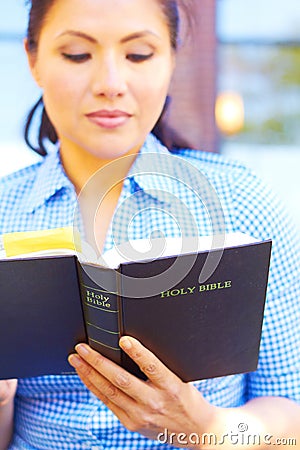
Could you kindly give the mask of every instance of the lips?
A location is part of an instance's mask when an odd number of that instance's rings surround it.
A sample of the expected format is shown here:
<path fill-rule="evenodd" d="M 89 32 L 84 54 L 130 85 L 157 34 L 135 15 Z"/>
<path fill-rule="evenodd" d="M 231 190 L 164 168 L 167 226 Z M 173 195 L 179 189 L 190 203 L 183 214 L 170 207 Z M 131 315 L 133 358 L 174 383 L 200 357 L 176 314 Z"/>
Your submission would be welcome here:
<path fill-rule="evenodd" d="M 89 120 L 91 122 L 103 128 L 111 129 L 116 128 L 123 125 L 132 117 L 131 114 L 121 110 L 100 110 L 85 115 Z"/>

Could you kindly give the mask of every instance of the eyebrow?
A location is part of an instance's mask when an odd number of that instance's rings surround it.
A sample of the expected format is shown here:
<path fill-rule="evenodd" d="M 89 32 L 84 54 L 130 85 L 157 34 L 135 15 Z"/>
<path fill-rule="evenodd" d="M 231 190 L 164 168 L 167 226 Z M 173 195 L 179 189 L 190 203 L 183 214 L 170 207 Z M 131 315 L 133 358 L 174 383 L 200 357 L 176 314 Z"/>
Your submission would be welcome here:
<path fill-rule="evenodd" d="M 70 30 L 66 30 L 57 36 L 57 38 L 64 37 L 62 36 L 68 35 L 82 38 L 89 41 L 93 43 L 97 43 L 97 40 L 91 36 L 87 34 L 80 31 Z"/>
<path fill-rule="evenodd" d="M 125 43 L 130 41 L 148 36 L 148 35 L 153 36 L 160 39 L 160 36 L 150 30 L 142 30 L 144 31 L 137 32 L 129 35 L 121 39 L 121 43 Z"/>
<path fill-rule="evenodd" d="M 159 39 L 160 39 L 159 35 L 150 30 L 144 30 L 142 31 L 136 32 L 122 38 L 120 42 L 122 43 L 126 43 L 132 40 L 133 40 L 145 37 L 149 35 L 153 36 Z M 69 35 L 82 38 L 90 42 L 95 44 L 98 43 L 97 39 L 83 32 L 74 30 L 67 30 L 57 36 L 57 38 L 59 38 L 66 35 Z"/>

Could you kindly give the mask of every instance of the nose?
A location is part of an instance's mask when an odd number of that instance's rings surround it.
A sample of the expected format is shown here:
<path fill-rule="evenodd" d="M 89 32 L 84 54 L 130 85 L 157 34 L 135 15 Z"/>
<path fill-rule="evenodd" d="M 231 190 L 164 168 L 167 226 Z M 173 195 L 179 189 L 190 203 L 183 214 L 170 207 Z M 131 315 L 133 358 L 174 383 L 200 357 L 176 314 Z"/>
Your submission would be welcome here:
<path fill-rule="evenodd" d="M 93 76 L 92 85 L 93 94 L 97 96 L 102 96 L 111 99 L 125 94 L 127 86 L 124 68 L 119 60 L 118 61 L 115 55 L 110 54 L 103 58 L 102 58 L 96 66 L 94 72 Z"/>

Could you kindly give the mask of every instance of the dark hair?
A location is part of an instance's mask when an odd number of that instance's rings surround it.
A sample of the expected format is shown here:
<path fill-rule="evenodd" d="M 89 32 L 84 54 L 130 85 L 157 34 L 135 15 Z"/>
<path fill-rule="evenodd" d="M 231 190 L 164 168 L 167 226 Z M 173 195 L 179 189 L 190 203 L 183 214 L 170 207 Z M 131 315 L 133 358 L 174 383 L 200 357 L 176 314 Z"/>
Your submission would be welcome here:
<path fill-rule="evenodd" d="M 41 97 L 30 111 L 26 120 L 24 132 L 25 141 L 31 149 L 43 156 L 47 154 L 46 147 L 44 141 L 47 140 L 54 144 L 59 140 L 56 131 L 49 118 L 43 102 L 43 97 Z M 32 0 L 28 2 L 30 8 L 27 34 L 28 46 L 28 50 L 33 53 L 37 52 L 39 35 L 47 15 L 55 0 Z M 167 97 L 163 110 L 152 132 L 160 141 L 170 149 L 180 147 L 188 147 L 189 145 L 166 123 L 165 118 L 171 98 Z M 175 50 L 177 49 L 179 37 L 179 5 L 184 8 L 187 16 L 187 5 L 184 4 L 184 0 L 157 0 L 161 6 L 163 12 L 167 20 L 170 31 L 171 46 Z M 33 145 L 31 141 L 30 131 L 35 115 L 40 111 L 40 123 L 38 128 L 37 145 Z"/>

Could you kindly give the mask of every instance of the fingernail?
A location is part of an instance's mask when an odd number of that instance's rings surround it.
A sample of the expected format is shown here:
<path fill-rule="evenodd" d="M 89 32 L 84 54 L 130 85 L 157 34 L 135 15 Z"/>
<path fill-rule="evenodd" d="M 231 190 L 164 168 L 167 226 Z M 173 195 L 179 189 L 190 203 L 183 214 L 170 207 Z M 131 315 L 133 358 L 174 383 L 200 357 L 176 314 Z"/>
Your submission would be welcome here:
<path fill-rule="evenodd" d="M 89 350 L 88 349 L 85 345 L 81 344 L 77 344 L 79 345 L 76 345 L 75 349 L 78 353 L 80 355 L 84 357 L 88 355 L 89 354 Z"/>
<path fill-rule="evenodd" d="M 125 350 L 130 350 L 132 348 L 132 344 L 131 340 L 127 337 L 122 337 L 120 341 L 120 346 Z"/>
<path fill-rule="evenodd" d="M 74 367 L 79 367 L 81 364 L 80 358 L 77 355 L 73 354 L 69 356 L 68 360 L 70 364 Z"/>

